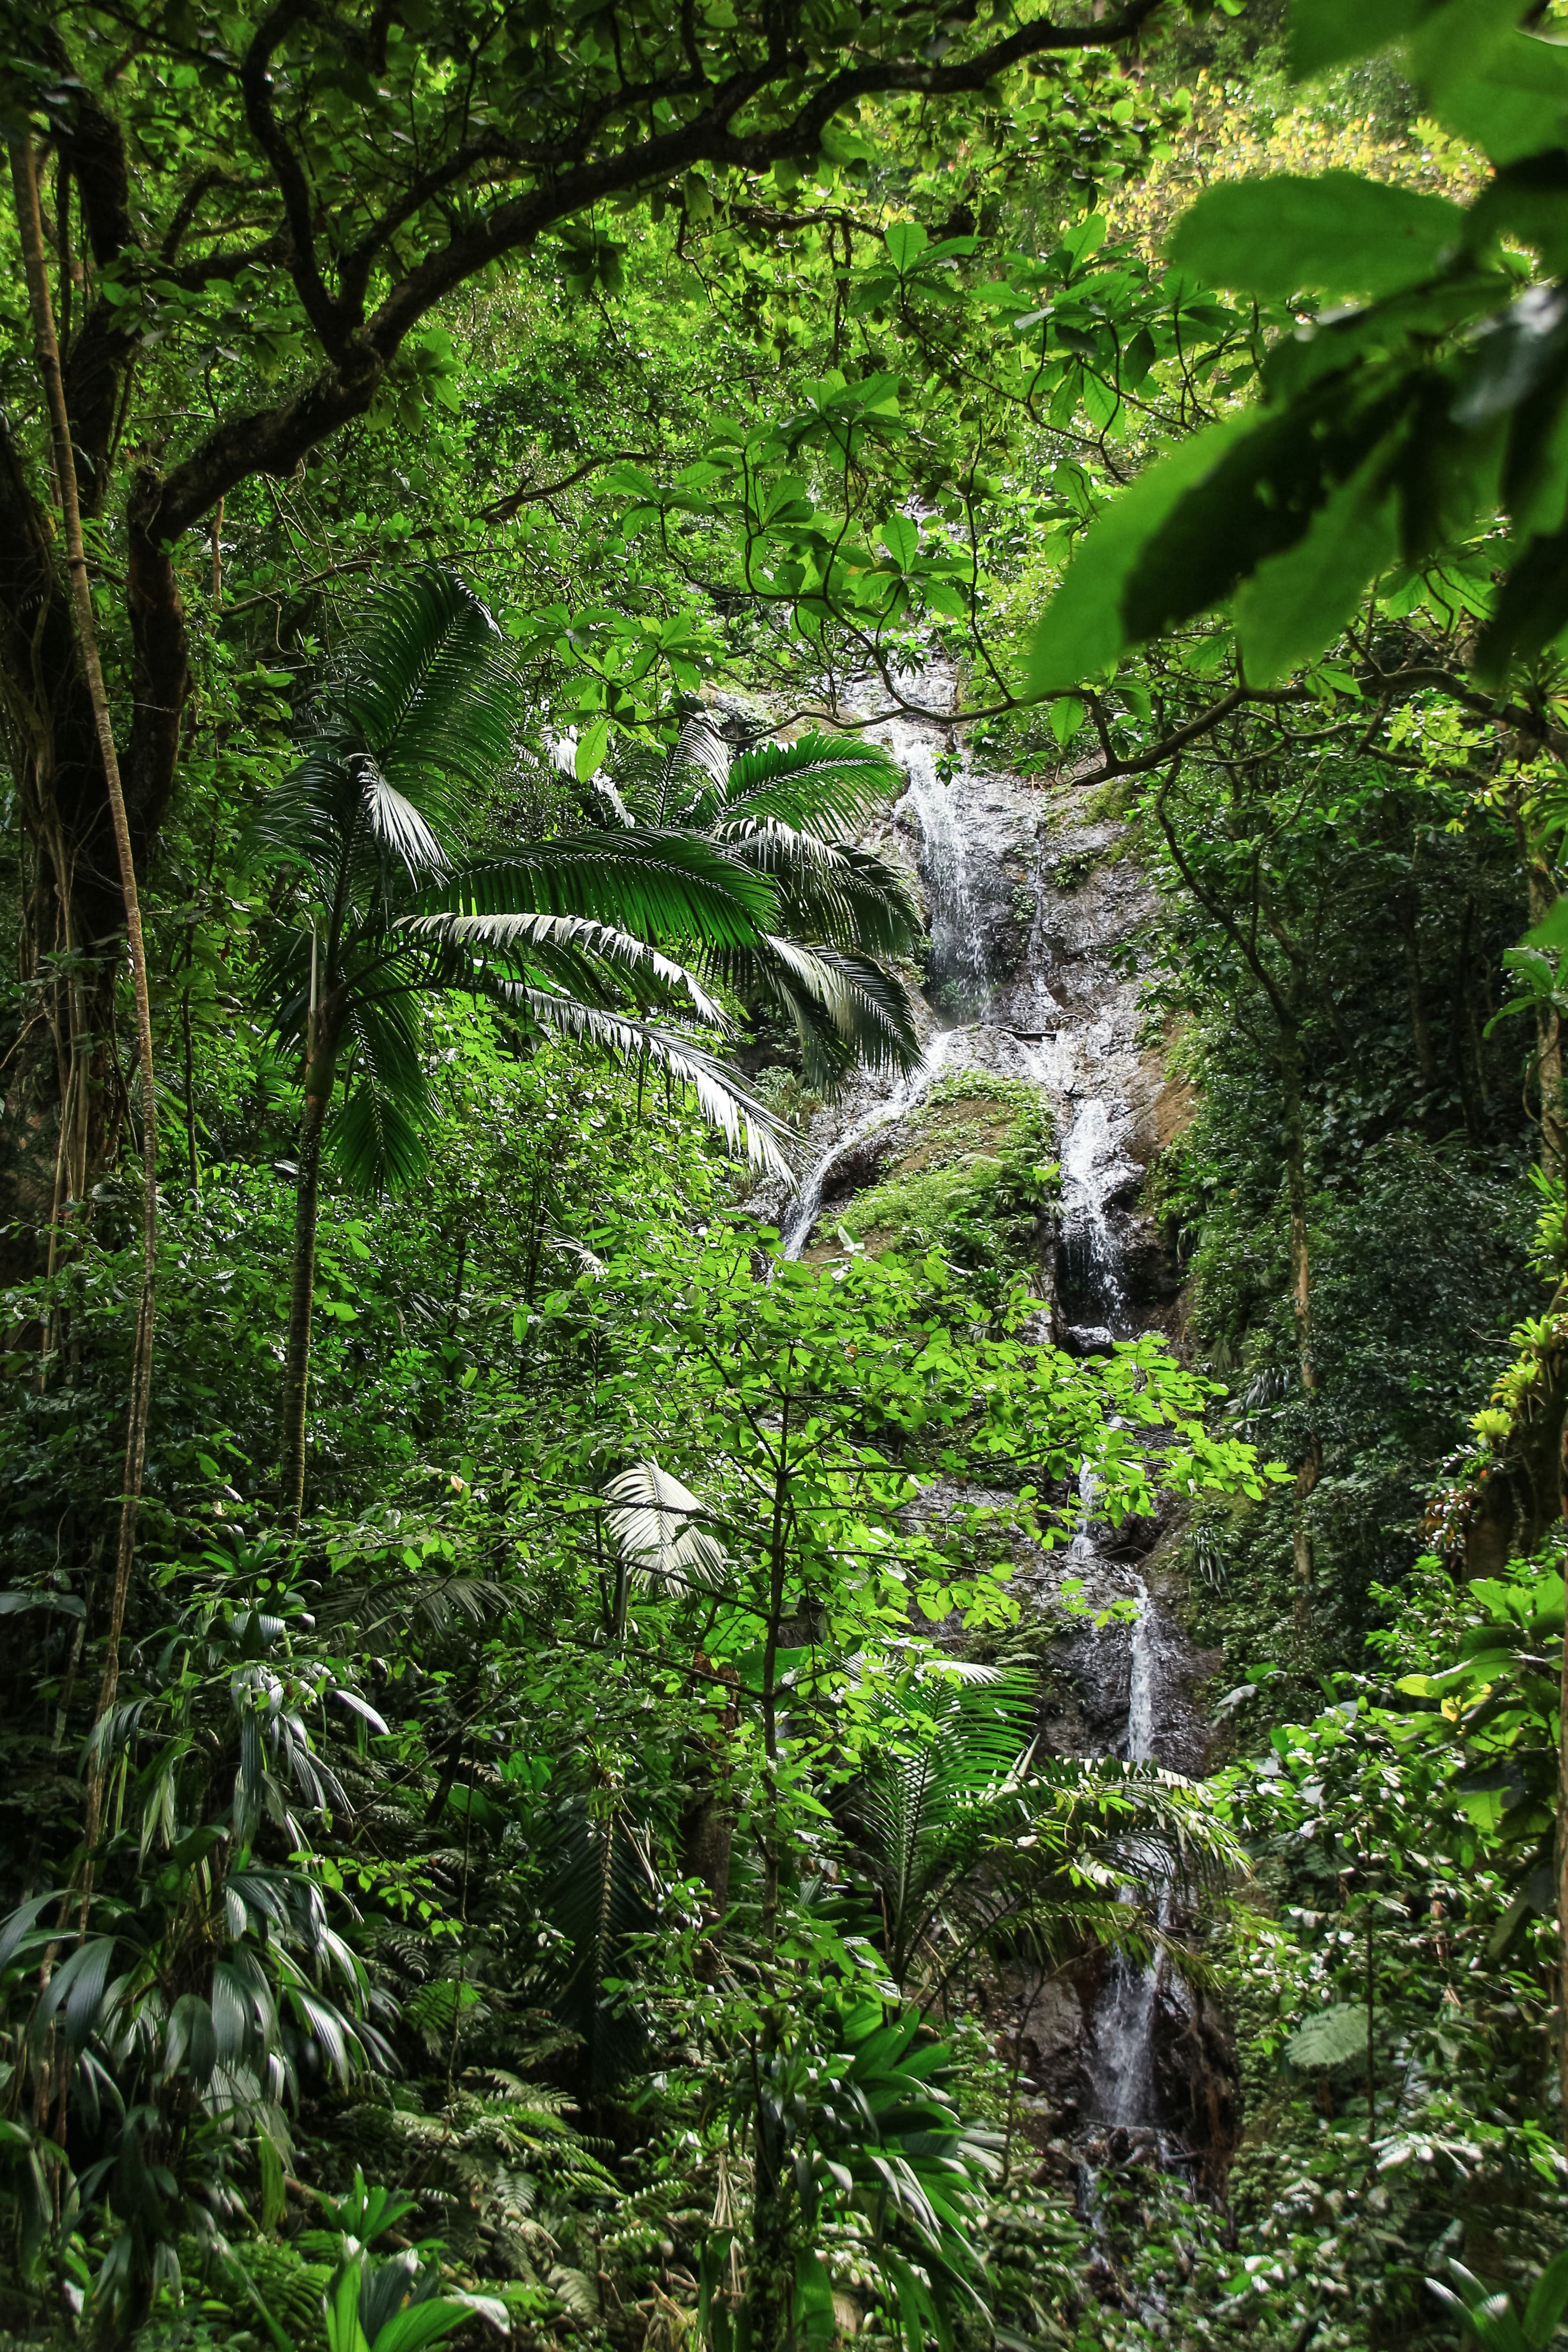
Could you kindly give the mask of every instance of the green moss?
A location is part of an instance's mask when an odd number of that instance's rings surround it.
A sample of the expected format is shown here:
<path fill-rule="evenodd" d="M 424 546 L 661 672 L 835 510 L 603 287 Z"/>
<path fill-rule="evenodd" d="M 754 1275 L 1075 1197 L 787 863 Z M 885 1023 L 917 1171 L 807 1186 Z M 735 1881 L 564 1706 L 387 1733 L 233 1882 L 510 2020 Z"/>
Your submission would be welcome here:
<path fill-rule="evenodd" d="M 852 1201 L 840 1221 L 846 1232 L 858 1240 L 875 1234 L 881 1248 L 928 1245 L 942 1237 L 957 1221 L 983 1214 L 994 1207 L 994 1195 L 1002 1171 L 1000 1161 L 990 1155 L 971 1154 L 953 1164 L 930 1169 L 880 1184 Z"/>
<path fill-rule="evenodd" d="M 939 1250 L 974 1276 L 983 1296 L 1001 1291 L 1010 1276 L 1038 1263 L 1043 1238 L 1042 1221 L 1059 1195 L 1050 1111 L 1026 1083 L 984 1072 L 963 1071 L 942 1081 L 909 1123 L 907 1146 L 881 1181 L 850 1201 L 836 1221 L 844 1236 L 876 1254 Z"/>

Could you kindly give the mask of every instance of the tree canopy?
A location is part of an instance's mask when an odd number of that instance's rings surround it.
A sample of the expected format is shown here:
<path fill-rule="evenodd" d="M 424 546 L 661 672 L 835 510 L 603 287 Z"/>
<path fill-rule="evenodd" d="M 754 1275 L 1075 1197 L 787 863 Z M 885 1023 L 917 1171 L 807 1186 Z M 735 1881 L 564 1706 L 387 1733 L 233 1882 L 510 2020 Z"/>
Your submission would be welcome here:
<path fill-rule="evenodd" d="M 1112 2 L 342 0 L 21 0 L 1 12 L 0 729 L 6 767 L 0 1054 L 0 2331 L 47 2352 L 395 2352 L 507 2336 L 528 2352 L 829 2352 L 834 2344 L 1291 2352 L 1546 2351 L 1568 2307 L 1568 1107 L 1563 1076 L 1568 14 L 1480 0 Z"/>

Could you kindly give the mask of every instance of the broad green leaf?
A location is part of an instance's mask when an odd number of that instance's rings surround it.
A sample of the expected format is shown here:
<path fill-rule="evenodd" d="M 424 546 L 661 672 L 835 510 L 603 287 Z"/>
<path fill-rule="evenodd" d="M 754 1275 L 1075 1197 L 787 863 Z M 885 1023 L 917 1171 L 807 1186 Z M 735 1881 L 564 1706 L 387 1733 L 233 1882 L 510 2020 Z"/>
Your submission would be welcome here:
<path fill-rule="evenodd" d="M 1135 393 L 1146 379 L 1157 358 L 1156 347 L 1146 325 L 1139 330 L 1123 355 L 1121 381 L 1125 391 Z"/>
<path fill-rule="evenodd" d="M 1385 451 L 1392 464 L 1400 452 L 1400 434 L 1419 390 L 1416 378 L 1404 371 L 1373 379 L 1370 397 L 1347 400 L 1338 385 L 1327 381 L 1285 409 L 1251 411 L 1250 427 L 1226 446 L 1149 534 L 1121 585 L 1120 619 L 1128 643 L 1142 643 L 1218 606 L 1265 563 L 1299 548 L 1342 487 Z M 1433 530 L 1433 462 L 1402 483 L 1405 532 Z M 1461 488 L 1477 497 L 1470 478 L 1455 467 L 1444 486 L 1449 514 L 1457 508 Z"/>
<path fill-rule="evenodd" d="M 1121 610 L 1123 593 L 1148 544 L 1189 490 L 1201 482 L 1256 425 L 1256 418 L 1242 414 L 1208 427 L 1137 478 L 1090 530 L 1040 623 L 1029 649 L 1026 675 L 1028 692 L 1037 694 L 1069 690 L 1100 675 L 1117 659 L 1129 642 Z"/>
<path fill-rule="evenodd" d="M 1419 18 L 1407 45 L 1415 80 L 1429 98 L 1436 99 L 1447 88 L 1485 69 L 1489 55 L 1515 28 L 1524 12 L 1520 0 L 1450 0 Z"/>
<path fill-rule="evenodd" d="M 910 570 L 919 551 L 920 536 L 918 526 L 906 516 L 895 516 L 880 528 L 879 538 L 901 570 Z"/>
<path fill-rule="evenodd" d="M 1496 49 L 1480 70 L 1456 78 L 1434 101 L 1441 120 L 1463 137 L 1479 146 L 1493 163 L 1505 165 L 1563 145 L 1568 126 L 1568 51 L 1554 43 L 1518 32 Z"/>
<path fill-rule="evenodd" d="M 439 2297 L 405 2306 L 378 2330 L 371 2352 L 423 2352 L 423 2347 L 439 2341 L 467 2323 L 472 2315 L 466 2305 L 446 2298 Z"/>
<path fill-rule="evenodd" d="M 901 276 L 907 272 L 925 251 L 929 242 L 928 232 L 919 223 L 898 223 L 886 231 L 885 241 L 889 257 Z"/>
<path fill-rule="evenodd" d="M 1248 679 L 1258 686 L 1273 685 L 1327 646 L 1353 614 L 1368 583 L 1393 560 L 1398 541 L 1393 496 L 1377 494 L 1381 456 L 1376 453 L 1368 465 L 1331 494 L 1296 546 L 1263 561 L 1237 592 L 1235 605 L 1237 637 Z"/>
<path fill-rule="evenodd" d="M 1553 950 L 1568 948 L 1568 894 L 1556 901 L 1542 922 L 1525 934 L 1524 943 L 1527 948 L 1548 950 Z"/>
<path fill-rule="evenodd" d="M 1053 738 L 1060 748 L 1065 748 L 1080 727 L 1085 714 L 1085 706 L 1078 697 L 1066 696 L 1052 703 L 1049 714 L 1049 722 Z"/>
<path fill-rule="evenodd" d="M 1524 2315 L 1524 2330 L 1531 2347 L 1546 2347 L 1568 2305 L 1568 2249 L 1563 2250 L 1541 2274 L 1531 2291 Z"/>
<path fill-rule="evenodd" d="M 1314 76 L 1330 66 L 1375 52 L 1407 32 L 1419 16 L 1420 0 L 1296 0 L 1290 11 L 1289 56 L 1292 78 L 1300 79 Z"/>
<path fill-rule="evenodd" d="M 1383 294 L 1418 281 L 1436 272 L 1446 251 L 1460 243 L 1466 221 L 1462 209 L 1442 198 L 1366 179 L 1350 171 L 1330 171 L 1312 178 L 1285 174 L 1255 181 L 1225 183 L 1208 191 L 1177 225 L 1169 247 L 1173 264 L 1215 286 L 1279 299 L 1308 288 L 1334 296 Z"/>
<path fill-rule="evenodd" d="M 1108 232 L 1108 223 L 1104 215 L 1096 213 L 1088 216 L 1065 233 L 1062 242 L 1064 249 L 1076 261 L 1084 260 L 1105 242 Z"/>
<path fill-rule="evenodd" d="M 589 725 L 579 738 L 574 751 L 574 766 L 575 775 L 579 782 L 586 782 L 602 764 L 608 740 L 609 724 L 607 719 L 600 719 Z"/>
<path fill-rule="evenodd" d="M 1568 530 L 1533 537 L 1510 568 L 1490 617 L 1480 634 L 1474 659 L 1475 675 L 1484 684 L 1501 685 L 1512 658 L 1531 659 L 1568 627 Z"/>
<path fill-rule="evenodd" d="M 330 2292 L 323 2314 L 329 2352 L 370 2352 L 359 2317 L 359 2299 L 363 2270 L 363 2260 L 345 2263 Z"/>

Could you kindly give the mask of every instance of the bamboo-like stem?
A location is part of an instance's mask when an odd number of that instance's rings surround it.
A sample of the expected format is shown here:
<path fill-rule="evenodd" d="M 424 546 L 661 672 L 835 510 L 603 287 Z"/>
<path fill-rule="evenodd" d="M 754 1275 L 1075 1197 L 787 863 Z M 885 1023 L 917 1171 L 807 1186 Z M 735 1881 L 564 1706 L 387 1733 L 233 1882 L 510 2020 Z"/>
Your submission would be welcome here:
<path fill-rule="evenodd" d="M 71 438 L 47 277 L 31 135 L 26 125 L 12 146 L 14 187 L 38 366 L 45 383 L 78 641 L 95 721 L 120 869 L 136 1012 L 142 1100 L 142 1269 L 132 1364 L 118 1549 L 103 1665 L 94 1713 L 95 1727 L 113 1706 L 118 1688 L 121 1636 L 135 1555 L 153 1370 L 157 1239 L 157 1113 L 148 972 L 131 835 L 94 620 Z M 96 1746 L 89 1758 L 82 1903 L 83 1920 L 90 1895 L 94 1851 L 101 1825 L 104 1777 Z"/>

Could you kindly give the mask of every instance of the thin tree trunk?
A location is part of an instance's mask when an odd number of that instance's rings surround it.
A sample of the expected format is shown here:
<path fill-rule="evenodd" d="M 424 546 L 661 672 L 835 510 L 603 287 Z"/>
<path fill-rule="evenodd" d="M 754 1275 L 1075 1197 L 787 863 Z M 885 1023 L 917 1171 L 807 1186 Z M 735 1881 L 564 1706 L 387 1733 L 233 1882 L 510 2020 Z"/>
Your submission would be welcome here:
<path fill-rule="evenodd" d="M 768 1605 L 762 1675 L 765 1790 L 763 1842 L 763 1941 L 770 1955 L 777 1937 L 781 1865 L 778 1777 L 779 1762 L 776 1679 L 778 1646 L 784 1602 L 789 1483 L 790 1395 L 786 1392 L 783 1401 L 770 1545 Z"/>
<path fill-rule="evenodd" d="M 1371 1897 L 1369 1894 L 1365 1922 L 1366 1928 L 1365 1948 L 1364 1994 L 1366 2023 L 1365 2065 L 1366 2073 L 1367 2133 L 1369 2165 L 1375 2135 L 1376 2095 L 1375 2045 L 1375 1989 L 1373 1947 L 1373 1920 Z"/>
<path fill-rule="evenodd" d="M 1562 1033 L 1559 1016 L 1548 1003 L 1537 1003 L 1537 1069 L 1541 1108 L 1542 1171 L 1550 1181 L 1561 1184 L 1568 1178 L 1568 1101 L 1565 1097 Z M 1517 806 L 1514 812 L 1516 833 L 1526 874 L 1531 928 L 1542 923 L 1560 896 L 1545 849 L 1531 836 Z"/>
<path fill-rule="evenodd" d="M 1293 1026 L 1280 1025 L 1280 1068 L 1289 1234 L 1289 1277 L 1300 1383 L 1310 1413 L 1315 1402 L 1316 1377 L 1312 1351 L 1309 1208 L 1305 1157 L 1305 1128 L 1299 1036 Z M 1318 1482 L 1321 1461 L 1314 1426 L 1296 1475 L 1297 1516 L 1292 1537 L 1295 1625 L 1299 1643 L 1305 1647 L 1310 1628 L 1314 1565 L 1310 1533 L 1304 1516 L 1304 1505 Z"/>
<path fill-rule="evenodd" d="M 1450 1025 L 1451 1060 L 1462 1104 L 1468 1142 L 1477 1148 L 1484 1141 L 1485 1121 L 1483 1108 L 1485 1080 L 1478 1050 L 1471 1067 L 1470 1042 L 1475 1024 L 1469 984 L 1476 900 L 1472 891 L 1467 895 L 1451 1004 Z"/>
<path fill-rule="evenodd" d="M 327 1093 L 311 1091 L 308 1081 L 301 1125 L 282 1418 L 281 1461 L 281 1500 L 292 1528 L 298 1529 L 302 1510 L 305 1468 L 306 1426 L 315 1248 L 319 1200 L 319 1166 L 321 1135 L 328 1106 Z"/>
<path fill-rule="evenodd" d="M 30 131 L 25 126 L 12 149 L 17 213 L 39 369 L 45 379 L 79 646 L 89 687 L 117 850 L 136 1009 L 142 1116 L 142 1270 L 132 1362 L 119 1538 L 104 1662 L 94 1717 L 95 1726 L 108 1714 L 117 1696 L 121 1643 L 134 1559 L 153 1370 L 157 1240 L 157 1111 L 147 965 L 132 850 L 116 746 L 96 635 L 72 446 L 48 288 Z M 94 1749 L 89 1763 L 82 1916 L 90 1896 L 93 1850 L 100 1830 L 104 1780 L 101 1760 Z"/>
<path fill-rule="evenodd" d="M 731 1697 L 705 1737 L 692 1736 L 688 1749 L 690 1792 L 680 1819 L 679 1831 L 682 1874 L 702 1881 L 709 1895 L 712 1928 L 720 1927 L 727 1912 L 735 1822 L 731 1783 L 730 1745 L 737 1724 L 736 1700 Z M 692 1662 L 699 1674 L 714 1671 L 700 1646 Z M 725 1665 L 716 1669 L 721 1681 L 739 1685 L 735 1667 Z"/>
<path fill-rule="evenodd" d="M 194 1043 L 191 1013 L 191 994 L 188 986 L 182 995 L 181 1013 L 183 1045 L 185 1123 L 189 1184 L 194 1200 L 200 1197 L 200 1173 L 194 1093 Z"/>
<path fill-rule="evenodd" d="M 1408 1008 L 1415 1065 L 1423 1092 L 1429 1099 L 1437 1088 L 1438 1074 L 1420 962 L 1418 924 L 1419 895 L 1413 882 L 1398 894 L 1396 911 L 1405 968 Z"/>

